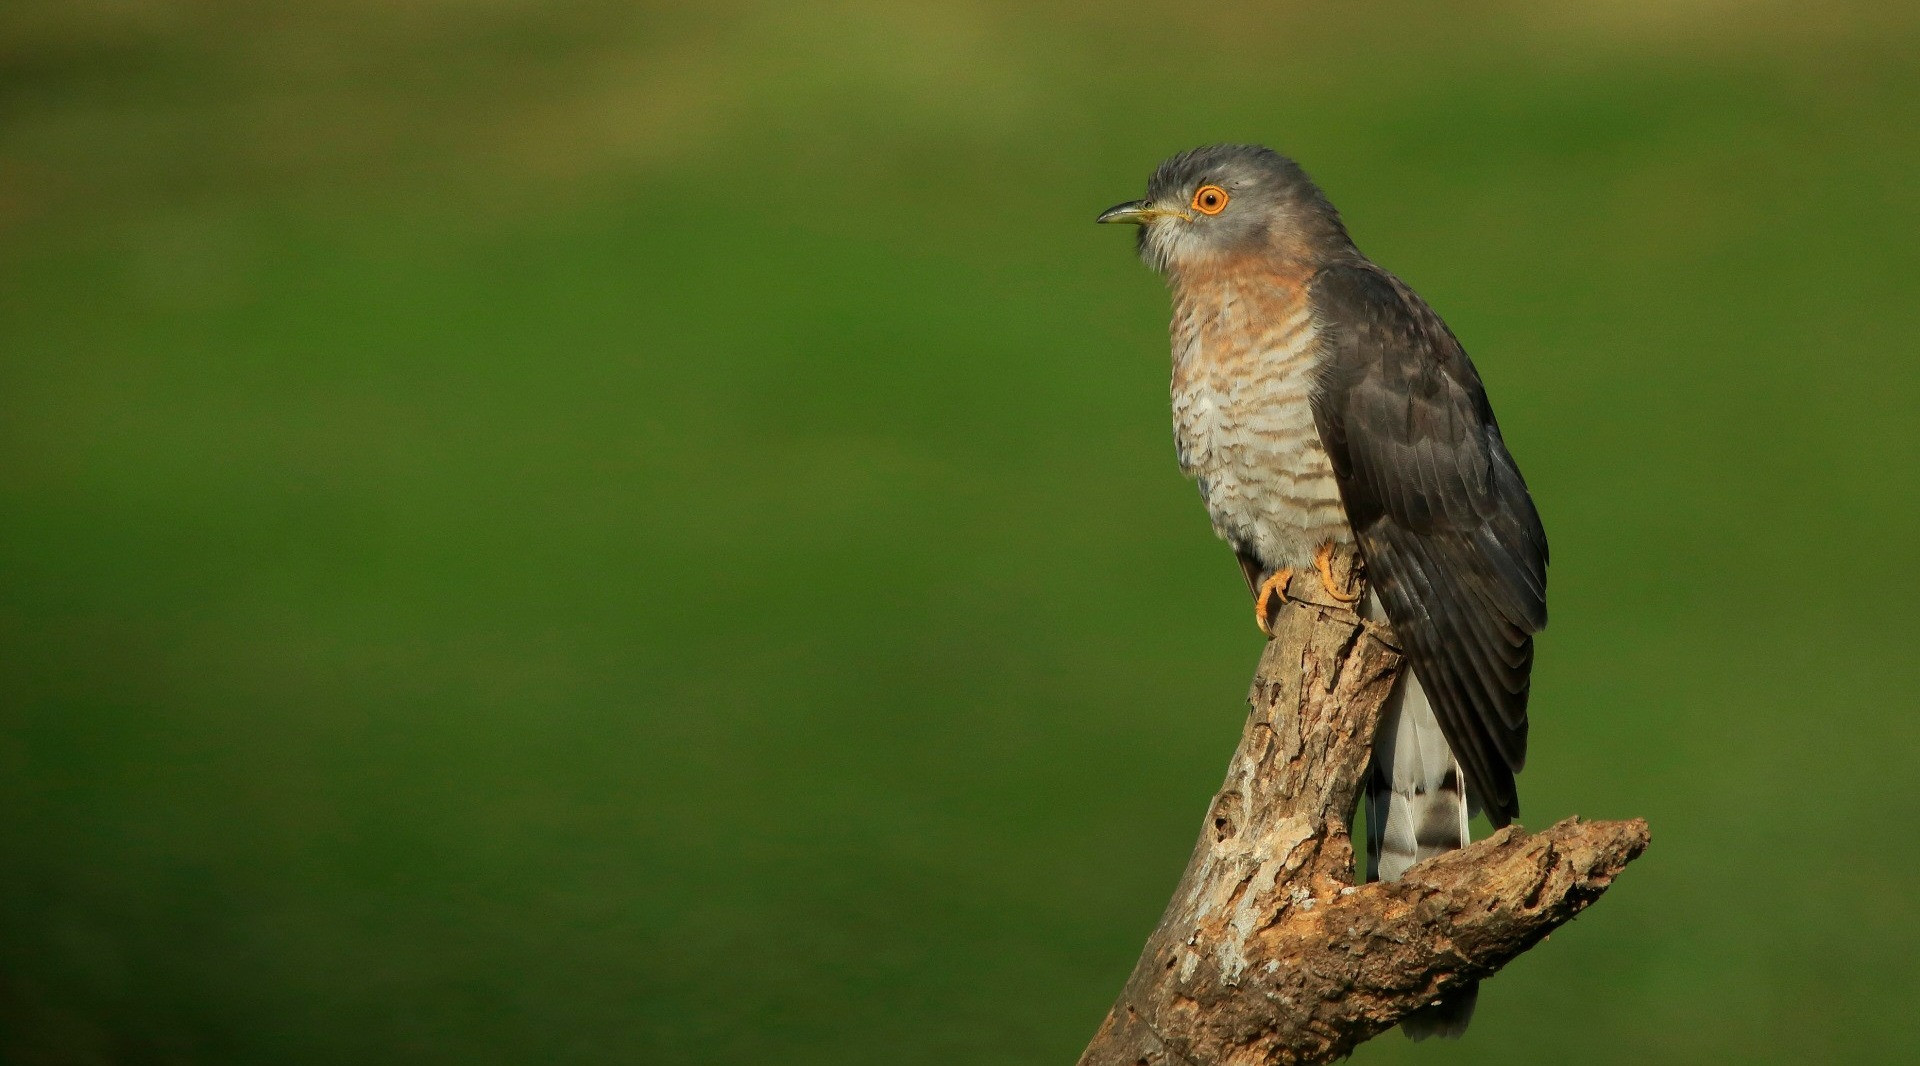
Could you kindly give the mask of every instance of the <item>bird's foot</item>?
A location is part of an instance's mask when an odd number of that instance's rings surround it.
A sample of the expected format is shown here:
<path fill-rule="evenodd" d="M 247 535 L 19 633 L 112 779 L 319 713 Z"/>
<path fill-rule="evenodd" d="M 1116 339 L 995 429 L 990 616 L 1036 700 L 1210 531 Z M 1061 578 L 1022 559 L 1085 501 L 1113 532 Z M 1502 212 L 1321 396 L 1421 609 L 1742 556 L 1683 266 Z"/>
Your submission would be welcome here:
<path fill-rule="evenodd" d="M 1346 593 L 1339 585 L 1332 573 L 1333 542 L 1328 541 L 1321 544 L 1315 555 L 1314 564 L 1320 576 L 1323 587 L 1329 596 L 1342 603 L 1353 603 L 1361 597 L 1359 593 Z"/>
<path fill-rule="evenodd" d="M 1271 619 L 1274 612 L 1288 601 L 1287 586 L 1294 572 L 1290 567 L 1277 570 L 1262 581 L 1256 593 L 1256 621 L 1263 633 L 1272 636 Z"/>

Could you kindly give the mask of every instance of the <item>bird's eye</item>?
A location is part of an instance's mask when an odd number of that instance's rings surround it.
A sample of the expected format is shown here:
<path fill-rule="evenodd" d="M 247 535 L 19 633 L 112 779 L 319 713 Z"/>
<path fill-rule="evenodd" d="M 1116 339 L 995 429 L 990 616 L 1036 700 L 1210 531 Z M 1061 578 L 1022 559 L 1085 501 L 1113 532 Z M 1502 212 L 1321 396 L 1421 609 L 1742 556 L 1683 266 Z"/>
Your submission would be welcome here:
<path fill-rule="evenodd" d="M 1229 195 L 1224 189 L 1216 185 L 1205 185 L 1196 190 L 1191 205 L 1193 209 L 1210 216 L 1216 215 L 1225 208 L 1229 200 Z"/>

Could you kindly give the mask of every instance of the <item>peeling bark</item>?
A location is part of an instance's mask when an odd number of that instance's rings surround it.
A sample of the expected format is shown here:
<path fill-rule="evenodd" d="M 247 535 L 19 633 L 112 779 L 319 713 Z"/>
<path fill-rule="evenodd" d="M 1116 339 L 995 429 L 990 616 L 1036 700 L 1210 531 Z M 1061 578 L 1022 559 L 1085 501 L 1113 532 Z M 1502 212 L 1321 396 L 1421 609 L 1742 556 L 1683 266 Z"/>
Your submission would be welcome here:
<path fill-rule="evenodd" d="M 1399 882 L 1356 885 L 1348 826 L 1369 757 L 1370 742 L 1401 660 L 1389 632 L 1325 597 L 1312 572 L 1294 578 L 1293 599 L 1279 611 L 1249 694 L 1251 714 L 1182 879 L 1121 995 L 1080 1059 L 1081 1066 L 1243 1066 L 1332 1062 L 1454 986 L 1487 977 L 1593 902 L 1649 843 L 1645 821 L 1584 822 L 1572 817 L 1534 835 L 1512 825 L 1468 847 L 1417 865 Z M 1341 559 L 1340 574 L 1357 589 L 1350 559 Z"/>

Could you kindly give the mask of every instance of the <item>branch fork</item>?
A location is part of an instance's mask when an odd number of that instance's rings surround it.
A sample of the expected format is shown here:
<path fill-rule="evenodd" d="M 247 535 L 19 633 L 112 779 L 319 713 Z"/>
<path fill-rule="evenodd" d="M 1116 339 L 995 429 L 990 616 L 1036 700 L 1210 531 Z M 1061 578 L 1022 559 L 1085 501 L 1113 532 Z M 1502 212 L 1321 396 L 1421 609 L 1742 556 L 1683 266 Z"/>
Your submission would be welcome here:
<path fill-rule="evenodd" d="M 1348 825 L 1368 761 L 1372 737 L 1402 661 L 1388 631 L 1318 593 L 1319 574 L 1308 573 L 1277 614 L 1250 691 L 1248 722 L 1180 883 L 1116 1003 L 1080 1059 L 1081 1066 L 1256 1066 L 1332 1062 L 1455 986 L 1489 976 L 1592 903 L 1649 843 L 1645 821 L 1587 822 L 1572 817 L 1536 834 L 1511 825 L 1465 848 L 1416 865 L 1398 882 L 1356 885 Z M 1351 587 L 1358 581 L 1350 555 L 1339 571 Z"/>

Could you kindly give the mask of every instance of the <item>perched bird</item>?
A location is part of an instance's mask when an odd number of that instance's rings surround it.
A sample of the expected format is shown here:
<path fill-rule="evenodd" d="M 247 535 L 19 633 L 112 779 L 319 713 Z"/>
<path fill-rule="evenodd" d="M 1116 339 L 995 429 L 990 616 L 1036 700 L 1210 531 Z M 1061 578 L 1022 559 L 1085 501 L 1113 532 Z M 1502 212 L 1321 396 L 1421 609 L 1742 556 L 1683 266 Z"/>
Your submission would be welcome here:
<path fill-rule="evenodd" d="M 1369 877 L 1396 880 L 1415 862 L 1468 843 L 1470 813 L 1483 810 L 1497 828 L 1519 813 L 1514 776 L 1524 765 L 1533 635 L 1546 625 L 1547 540 L 1525 483 L 1503 440 L 1475 368 L 1447 325 L 1415 292 L 1358 251 L 1332 204 L 1294 161 L 1261 146 L 1215 145 L 1176 155 L 1151 174 L 1147 198 L 1114 206 L 1097 221 L 1139 225 L 1138 252 L 1168 283 L 1172 297 L 1172 406 L 1179 463 L 1197 483 L 1216 531 L 1236 552 L 1264 631 L 1295 572 L 1315 566 L 1329 595 L 1351 603 L 1328 570 L 1334 548 L 1356 544 L 1368 579 L 1363 614 L 1390 621 L 1409 663 L 1385 709 L 1367 779 Z M 1459 1035 L 1471 1014 L 1478 987 L 1468 986 L 1403 1021 L 1409 1036 Z"/>

